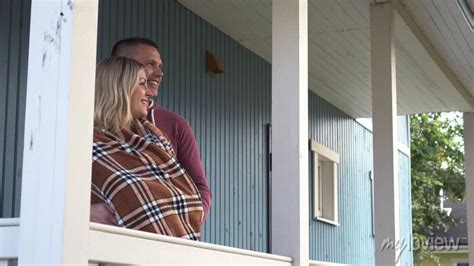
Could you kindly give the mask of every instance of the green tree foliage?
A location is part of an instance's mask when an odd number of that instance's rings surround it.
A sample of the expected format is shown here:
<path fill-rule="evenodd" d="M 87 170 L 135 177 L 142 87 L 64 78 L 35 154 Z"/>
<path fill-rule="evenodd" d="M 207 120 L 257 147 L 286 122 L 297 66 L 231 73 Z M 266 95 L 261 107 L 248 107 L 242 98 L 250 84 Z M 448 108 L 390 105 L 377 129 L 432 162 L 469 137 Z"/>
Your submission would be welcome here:
<path fill-rule="evenodd" d="M 437 113 L 412 115 L 410 119 L 411 131 L 412 206 L 413 235 L 416 243 L 424 243 L 432 235 L 434 228 L 446 230 L 457 222 L 455 218 L 447 216 L 440 208 L 440 190 L 443 189 L 444 195 L 452 201 L 457 202 L 463 201 L 465 192 L 464 167 L 464 158 L 462 114 L 458 113 L 445 114 Z M 430 256 L 429 252 L 422 250 L 415 250 L 415 261 L 425 256 Z"/>

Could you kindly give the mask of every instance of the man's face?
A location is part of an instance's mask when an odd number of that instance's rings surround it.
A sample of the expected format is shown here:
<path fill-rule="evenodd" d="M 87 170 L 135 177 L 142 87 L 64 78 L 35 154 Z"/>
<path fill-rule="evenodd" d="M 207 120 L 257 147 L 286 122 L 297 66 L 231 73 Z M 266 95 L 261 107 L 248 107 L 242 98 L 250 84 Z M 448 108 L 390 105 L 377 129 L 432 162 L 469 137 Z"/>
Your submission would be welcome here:
<path fill-rule="evenodd" d="M 141 44 L 135 45 L 132 53 L 131 54 L 131 58 L 139 62 L 145 66 L 146 77 L 148 81 L 148 85 L 147 96 L 151 98 L 152 97 L 156 97 L 158 94 L 158 89 L 163 77 L 163 66 L 162 62 L 161 57 L 157 49 L 152 46 Z"/>

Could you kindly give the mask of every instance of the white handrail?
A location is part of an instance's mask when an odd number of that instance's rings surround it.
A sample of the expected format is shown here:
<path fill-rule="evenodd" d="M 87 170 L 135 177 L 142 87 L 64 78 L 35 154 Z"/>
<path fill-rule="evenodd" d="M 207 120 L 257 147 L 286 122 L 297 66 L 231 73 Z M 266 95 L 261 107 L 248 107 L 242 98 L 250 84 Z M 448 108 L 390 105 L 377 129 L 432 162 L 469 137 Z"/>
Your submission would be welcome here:
<path fill-rule="evenodd" d="M 4 261 L 9 259 L 13 259 L 18 257 L 19 232 L 19 226 L 20 222 L 19 218 L 0 218 L 0 261 Z"/>
<path fill-rule="evenodd" d="M 0 218 L 0 227 L 13 226 L 19 226 L 20 222 L 20 218 Z"/>
<path fill-rule="evenodd" d="M 310 260 L 310 261 L 309 265 L 312 266 L 340 266 L 349 265 L 347 264 L 343 264 L 331 262 L 322 261 Z"/>
<path fill-rule="evenodd" d="M 258 264 L 279 265 L 291 265 L 292 259 L 288 257 L 270 254 L 230 247 L 194 241 L 122 228 L 94 223 L 90 223 L 90 242 L 91 260 L 101 262 L 128 263 L 136 264 L 149 263 L 165 260 L 191 261 L 197 259 L 196 263 L 213 261 L 222 263 L 226 262 L 249 261 L 253 261 Z M 128 243 L 134 247 L 132 252 L 127 251 L 131 248 L 124 246 Z M 143 249 L 137 249 L 138 246 L 143 247 Z M 127 261 L 119 261 L 124 259 Z"/>
<path fill-rule="evenodd" d="M 94 223 L 90 223 L 89 240 L 89 258 L 91 262 L 108 262 L 132 264 L 140 264 L 160 261 L 165 262 L 175 262 L 192 261 L 196 259 L 195 263 L 213 261 L 219 263 L 226 263 L 280 265 L 290 266 L 292 262 L 292 258 L 288 257 L 229 247 L 213 244 L 194 241 L 122 228 Z M 18 258 L 19 246 L 18 246 L 20 223 L 19 218 L 2 218 L 0 221 L 0 243 L 10 243 L 7 245 L 0 245 L 0 261 L 11 259 Z"/>

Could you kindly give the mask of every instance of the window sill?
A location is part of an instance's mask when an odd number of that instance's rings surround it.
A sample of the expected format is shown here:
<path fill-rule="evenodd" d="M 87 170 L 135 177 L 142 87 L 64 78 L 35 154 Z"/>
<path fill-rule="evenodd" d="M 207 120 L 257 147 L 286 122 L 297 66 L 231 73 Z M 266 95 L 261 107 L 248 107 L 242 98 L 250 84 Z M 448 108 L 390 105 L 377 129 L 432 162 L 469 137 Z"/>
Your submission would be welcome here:
<path fill-rule="evenodd" d="M 316 217 L 313 219 L 317 219 L 315 220 L 322 222 L 327 223 L 334 226 L 340 226 L 340 224 L 334 221 L 327 219 L 326 219 L 322 217 Z"/>

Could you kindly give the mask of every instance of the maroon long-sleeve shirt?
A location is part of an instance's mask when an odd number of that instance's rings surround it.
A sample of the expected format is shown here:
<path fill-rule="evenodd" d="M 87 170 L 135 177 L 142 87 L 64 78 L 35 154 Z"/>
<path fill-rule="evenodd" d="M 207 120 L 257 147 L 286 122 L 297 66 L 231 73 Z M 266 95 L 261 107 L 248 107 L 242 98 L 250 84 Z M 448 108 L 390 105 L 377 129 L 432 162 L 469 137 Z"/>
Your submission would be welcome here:
<path fill-rule="evenodd" d="M 164 109 L 157 104 L 154 104 L 148 112 L 148 118 L 151 122 L 165 133 L 169 138 L 179 162 L 184 168 L 193 180 L 201 195 L 205 215 L 204 220 L 207 216 L 211 203 L 212 196 L 207 181 L 203 167 L 201 162 L 195 137 L 189 123 L 183 118 L 177 114 Z"/>

